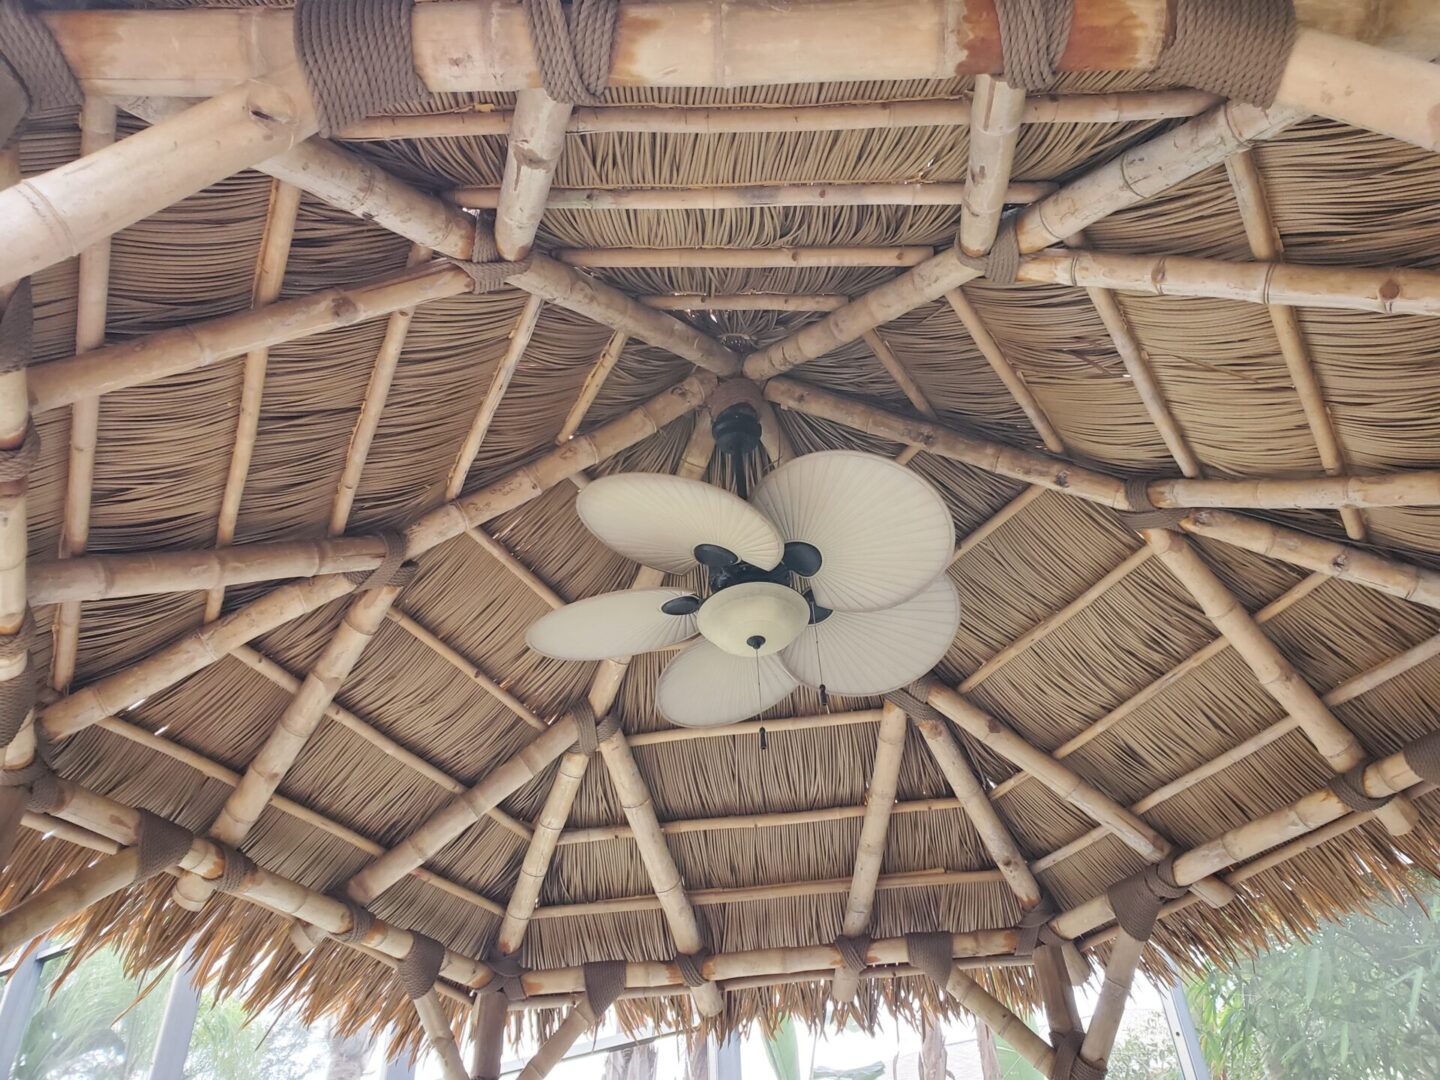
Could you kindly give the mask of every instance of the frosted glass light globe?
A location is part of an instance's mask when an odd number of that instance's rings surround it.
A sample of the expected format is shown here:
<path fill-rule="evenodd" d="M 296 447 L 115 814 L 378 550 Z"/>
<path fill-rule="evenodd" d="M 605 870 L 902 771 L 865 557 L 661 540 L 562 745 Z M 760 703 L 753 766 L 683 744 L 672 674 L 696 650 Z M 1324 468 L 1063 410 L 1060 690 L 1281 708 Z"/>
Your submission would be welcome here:
<path fill-rule="evenodd" d="M 750 582 L 731 586 L 713 595 L 703 604 L 696 616 L 698 630 L 705 638 L 726 652 L 745 657 L 770 655 L 791 644 L 809 623 L 810 606 L 799 593 L 783 585 L 767 582 Z"/>

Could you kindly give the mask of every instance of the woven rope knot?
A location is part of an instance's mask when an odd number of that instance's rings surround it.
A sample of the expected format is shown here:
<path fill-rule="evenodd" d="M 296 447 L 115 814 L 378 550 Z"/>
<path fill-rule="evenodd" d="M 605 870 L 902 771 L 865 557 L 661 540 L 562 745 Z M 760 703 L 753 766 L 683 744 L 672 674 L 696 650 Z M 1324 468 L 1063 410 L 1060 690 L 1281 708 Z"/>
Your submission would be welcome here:
<path fill-rule="evenodd" d="M 1423 779 L 1431 783 L 1440 784 L 1440 731 L 1434 731 L 1417 740 L 1404 750 L 1402 756 L 1409 769 Z"/>
<path fill-rule="evenodd" d="M 0 483 L 13 483 L 25 480 L 32 470 L 39 456 L 41 445 L 38 432 L 33 422 L 27 422 L 26 429 L 20 446 L 8 449 L 0 449 Z"/>
<path fill-rule="evenodd" d="M 0 788 L 18 788 L 26 790 L 25 809 L 33 813 L 48 813 L 60 808 L 62 795 L 58 778 L 48 763 L 37 756 L 31 763 L 21 768 L 0 770 Z"/>
<path fill-rule="evenodd" d="M 19 733 L 35 705 L 37 686 L 37 671 L 28 664 L 17 676 L 0 684 L 0 747 L 8 746 Z M 27 607 L 16 634 L 0 636 L 0 660 L 13 664 L 27 657 L 34 638 L 34 624 L 32 615 Z"/>
<path fill-rule="evenodd" d="M 356 584 L 357 591 L 367 591 L 390 585 L 403 587 L 412 581 L 418 572 L 418 564 L 406 560 L 406 538 L 402 532 L 395 530 L 381 530 L 378 535 L 384 544 L 384 554 L 380 563 L 371 571 L 352 571 L 345 574 L 346 579 Z"/>
<path fill-rule="evenodd" d="M 29 366 L 33 355 L 32 341 L 33 335 L 33 300 L 30 279 L 25 277 L 18 282 L 0 314 L 0 373 L 15 371 Z"/>
<path fill-rule="evenodd" d="M 1393 800 L 1394 794 L 1377 798 L 1368 795 L 1364 787 L 1364 775 L 1370 761 L 1360 763 L 1332 779 L 1327 786 L 1347 807 L 1354 811 L 1367 812 L 1381 809 Z"/>
<path fill-rule="evenodd" d="M 194 839 L 194 834 L 176 823 L 145 810 L 138 810 L 137 837 L 138 860 L 135 881 L 144 881 L 165 870 L 177 865 L 189 851 Z"/>
<path fill-rule="evenodd" d="M 1116 511 L 1116 516 L 1128 527 L 1137 531 L 1150 528 L 1173 529 L 1178 523 L 1189 515 L 1189 510 L 1184 508 L 1160 508 L 1150 499 L 1149 488 L 1157 479 L 1150 477 L 1126 479 L 1123 488 L 1125 502 L 1131 509 L 1127 511 Z"/>
<path fill-rule="evenodd" d="M 673 961 L 685 985 L 691 988 L 699 987 L 710 981 L 703 972 L 703 966 L 710 959 L 711 953 L 707 948 L 703 948 L 692 954 L 677 953 L 674 957 Z"/>
<path fill-rule="evenodd" d="M 1148 941 L 1164 903 L 1185 895 L 1187 887 L 1178 883 L 1174 875 L 1175 856 L 1169 856 L 1159 863 L 1150 865 L 1113 886 L 1106 892 L 1118 923 L 1125 932 L 1138 941 Z"/>
<path fill-rule="evenodd" d="M 223 843 L 217 843 L 223 857 L 221 874 L 211 882 L 217 890 L 226 893 L 234 893 L 242 887 L 247 877 L 257 869 L 255 862 L 238 849 Z"/>
<path fill-rule="evenodd" d="M 569 710 L 576 726 L 576 741 L 574 749 L 581 754 L 592 755 L 598 748 L 600 743 L 616 735 L 620 731 L 618 722 L 614 717 L 608 715 L 598 722 L 592 707 L 586 700 L 580 700 Z"/>
<path fill-rule="evenodd" d="M 1029 91 L 1050 89 L 1057 76 L 1057 64 L 1068 42 L 1073 14 L 1073 0 L 996 0 L 1004 65 L 1004 81 L 1012 87 Z"/>
<path fill-rule="evenodd" d="M 486 985 L 486 989 L 504 993 L 508 1000 L 513 1001 L 523 1000 L 526 996 L 522 980 L 522 976 L 525 970 L 521 965 L 517 955 L 492 952 L 485 961 L 493 973 L 492 981 Z"/>
<path fill-rule="evenodd" d="M 411 949 L 396 967 L 396 977 L 405 993 L 413 1000 L 423 997 L 433 989 L 444 961 L 445 947 L 439 941 L 411 930 L 412 944 Z"/>
<path fill-rule="evenodd" d="M 363 941 L 375 924 L 375 916 L 366 908 L 343 894 L 331 893 L 331 898 L 336 900 L 345 907 L 350 916 L 350 925 L 347 930 L 331 935 L 334 939 L 343 943 L 354 944 Z"/>
<path fill-rule="evenodd" d="M 604 1014 L 625 989 L 626 981 L 626 961 L 611 961 L 589 962 L 582 965 L 582 978 L 587 1000 L 594 1015 L 597 1019 Z"/>
<path fill-rule="evenodd" d="M 5 73 L 3 112 L 4 122 L 0 122 L 0 145 L 7 144 L 26 116 L 39 112 L 78 107 L 83 99 L 82 91 L 47 26 L 19 0 L 0 0 L 0 67 Z"/>
<path fill-rule="evenodd" d="M 1015 952 L 1017 956 L 1031 955 L 1038 944 L 1061 945 L 1065 943 L 1066 939 L 1057 934 L 1049 924 L 1057 913 L 1056 907 L 1048 897 L 1044 897 L 1038 904 L 1023 913 L 1018 923 L 1019 933 Z"/>
<path fill-rule="evenodd" d="M 896 706 L 906 713 L 912 720 L 945 723 L 946 717 L 926 701 L 928 690 L 923 684 L 916 682 L 907 687 L 892 691 L 883 695 L 884 700 Z"/>
<path fill-rule="evenodd" d="M 610 69 L 619 0 L 574 0 L 568 7 L 559 0 L 522 0 L 545 93 L 555 101 L 589 105 L 600 105 Z"/>
<path fill-rule="evenodd" d="M 430 92 L 414 69 L 411 24 L 413 0 L 297 0 L 293 24 L 295 50 L 316 105 L 321 135 L 328 136 L 372 114 L 427 100 Z"/>
<path fill-rule="evenodd" d="M 1208 91 L 1232 99 L 1263 107 L 1272 105 L 1298 32 L 1292 0 L 1176 0 L 1173 9 L 1174 38 L 1163 52 L 1154 72 L 1157 77 Z"/>
<path fill-rule="evenodd" d="M 1051 1031 L 1051 1042 L 1055 1049 L 1055 1059 L 1048 1076 L 1049 1080 L 1104 1080 L 1107 1070 L 1107 1066 L 1090 1063 L 1080 1056 L 1080 1049 L 1083 1043 L 1083 1035 L 1076 1033 L 1059 1033 Z"/>
<path fill-rule="evenodd" d="M 1003 217 L 988 254 L 978 256 L 965 253 L 960 245 L 958 231 L 955 240 L 955 249 L 957 261 L 975 270 L 988 280 L 1000 284 L 1014 284 L 1018 279 L 1021 256 L 1016 228 L 1017 216 L 1013 212 Z"/>
<path fill-rule="evenodd" d="M 840 954 L 843 968 L 852 974 L 859 975 L 867 966 L 866 957 L 872 941 L 868 936 L 860 935 L 858 936 L 840 936 L 835 939 L 834 946 Z"/>
<path fill-rule="evenodd" d="M 953 964 L 953 940 L 951 934 L 944 932 L 912 933 L 905 935 L 908 962 L 914 967 L 929 976 L 941 989 L 947 984 Z"/>
<path fill-rule="evenodd" d="M 448 262 L 465 272 L 472 280 L 471 294 L 476 295 L 497 291 L 507 286 L 511 277 L 524 273 L 531 267 L 533 255 L 517 261 L 502 261 L 493 236 L 493 231 L 483 219 L 477 221 L 470 259 L 448 258 Z"/>

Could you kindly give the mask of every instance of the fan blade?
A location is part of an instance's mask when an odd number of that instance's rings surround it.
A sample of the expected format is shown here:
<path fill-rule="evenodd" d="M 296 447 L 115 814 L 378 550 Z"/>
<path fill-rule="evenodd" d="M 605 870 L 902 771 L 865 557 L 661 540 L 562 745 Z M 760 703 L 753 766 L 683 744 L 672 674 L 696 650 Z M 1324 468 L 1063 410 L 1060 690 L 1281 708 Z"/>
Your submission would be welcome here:
<path fill-rule="evenodd" d="M 751 503 L 774 523 L 784 541 L 811 544 L 820 553 L 820 567 L 808 580 L 818 604 L 840 611 L 871 611 L 889 607 L 913 597 L 945 569 L 953 553 L 955 538 L 951 515 L 935 488 L 911 471 L 886 458 L 855 451 L 826 451 L 801 456 L 775 470 L 762 481 Z"/>
<path fill-rule="evenodd" d="M 829 693 L 862 696 L 880 694 L 905 686 L 931 671 L 948 652 L 960 624 L 960 598 L 948 575 L 943 574 L 913 598 L 891 608 L 870 612 L 834 612 L 806 630 L 779 654 L 787 667 L 801 681 L 813 687 L 824 685 Z"/>
<path fill-rule="evenodd" d="M 597 479 L 578 494 L 575 507 L 584 525 L 610 548 L 641 564 L 675 574 L 685 573 L 697 565 L 695 547 L 704 544 L 726 549 L 740 559 L 767 570 L 777 565 L 783 552 L 780 538 L 765 517 L 736 495 L 701 481 L 661 474 L 625 473 Z"/>
<path fill-rule="evenodd" d="M 549 657 L 571 660 L 594 660 L 630 656 L 663 648 L 683 641 L 697 634 L 694 614 L 670 615 L 661 610 L 663 604 L 691 595 L 688 590 L 672 588 L 628 590 L 604 594 L 574 602 L 544 615 L 530 626 L 526 640 L 531 649 Z"/>
<path fill-rule="evenodd" d="M 674 657 L 661 675 L 657 690 L 657 705 L 662 716 L 673 724 L 688 727 L 710 727 L 743 721 L 783 700 L 798 684 L 776 654 L 757 658 L 731 655 L 703 638 Z"/>

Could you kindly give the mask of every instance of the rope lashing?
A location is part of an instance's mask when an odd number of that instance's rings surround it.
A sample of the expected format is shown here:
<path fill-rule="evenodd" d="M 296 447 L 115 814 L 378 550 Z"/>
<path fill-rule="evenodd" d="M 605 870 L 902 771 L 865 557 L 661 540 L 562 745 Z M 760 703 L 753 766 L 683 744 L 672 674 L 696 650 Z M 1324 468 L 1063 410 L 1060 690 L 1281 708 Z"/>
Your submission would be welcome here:
<path fill-rule="evenodd" d="M 1008 86 L 1029 91 L 1042 91 L 1050 88 L 1057 78 L 1057 65 L 1069 39 L 1073 15 L 1073 0 L 996 0 L 1004 65 L 1003 77 Z"/>
<path fill-rule="evenodd" d="M 1149 495 L 1149 486 L 1156 478 L 1131 478 L 1124 482 L 1124 497 L 1130 511 L 1116 511 L 1116 516 L 1128 527 L 1136 531 L 1144 529 L 1172 529 L 1191 512 L 1186 508 L 1160 508 L 1154 504 Z"/>
<path fill-rule="evenodd" d="M 27 664 L 18 675 L 0 684 L 0 747 L 8 746 L 18 734 L 35 705 L 37 689 L 37 671 Z M 0 662 L 12 665 L 28 655 L 34 636 L 34 622 L 28 607 L 15 634 L 0 636 Z"/>
<path fill-rule="evenodd" d="M 327 137 L 369 115 L 426 101 L 431 93 L 414 69 L 411 25 L 413 0 L 297 0 L 293 24 L 294 47 L 316 106 L 321 134 Z"/>
<path fill-rule="evenodd" d="M 626 987 L 626 962 L 622 960 L 589 962 L 582 965 L 582 979 L 588 1004 L 595 1018 L 599 1019 L 619 997 Z"/>
<path fill-rule="evenodd" d="M 867 968 L 866 957 L 872 941 L 868 936 L 860 935 L 857 936 L 838 936 L 833 943 L 841 957 L 841 968 L 857 976 Z"/>
<path fill-rule="evenodd" d="M 27 791 L 25 809 L 33 813 L 49 813 L 59 808 L 63 799 L 57 777 L 50 765 L 38 755 L 30 764 L 19 768 L 0 770 L 0 788 L 23 788 Z"/>
<path fill-rule="evenodd" d="M 18 283 L 0 315 L 0 374 L 22 370 L 31 364 L 33 356 L 33 300 L 30 278 L 25 278 Z M 39 455 L 40 441 L 34 425 L 29 423 L 20 446 L 0 450 L 0 482 L 16 482 L 25 480 Z"/>
<path fill-rule="evenodd" d="M 998 284 L 1013 284 L 1017 281 L 1021 257 L 1016 229 L 1017 215 L 1011 212 L 1002 218 L 995 238 L 988 253 L 978 256 L 966 253 L 960 246 L 959 234 L 957 230 L 954 246 L 957 261 L 975 270 L 988 280 Z"/>
<path fill-rule="evenodd" d="M 620 730 L 618 721 L 615 717 L 608 715 L 598 722 L 592 707 L 586 700 L 580 700 L 568 710 L 575 723 L 577 735 L 574 750 L 587 756 L 593 754 L 598 748 L 600 743 L 616 735 Z"/>
<path fill-rule="evenodd" d="M 905 935 L 908 962 L 933 980 L 937 986 L 943 989 L 948 982 L 953 965 L 953 936 L 946 932 L 910 933 Z"/>
<path fill-rule="evenodd" d="M 346 579 L 357 585 L 357 591 L 367 591 L 393 584 L 402 587 L 410 583 L 418 572 L 418 564 L 406 561 L 406 541 L 403 533 L 393 530 L 382 530 L 379 535 L 384 544 L 385 553 L 380 563 L 371 571 L 352 571 L 345 574 Z"/>
<path fill-rule="evenodd" d="M 486 957 L 486 963 L 493 973 L 493 978 L 483 989 L 504 993 L 509 1001 L 522 1001 L 526 996 L 522 980 L 525 969 L 521 965 L 517 955 L 493 953 Z"/>
<path fill-rule="evenodd" d="M 0 0 L 0 69 L 3 73 L 0 88 L 5 100 L 0 115 L 0 145 L 6 145 L 28 116 L 40 112 L 78 107 L 83 102 L 83 94 L 61 51 L 45 23 L 20 0 Z"/>
<path fill-rule="evenodd" d="M 619 0 L 574 0 L 568 7 L 559 0 L 522 0 L 544 92 L 555 101 L 589 105 L 600 105 L 610 70 Z"/>
<path fill-rule="evenodd" d="M 926 701 L 927 691 L 922 683 L 913 683 L 906 687 L 885 693 L 883 699 L 904 711 L 914 721 L 926 721 L 944 724 L 949 722 L 944 715 Z"/>
<path fill-rule="evenodd" d="M 1410 745 L 1403 753 L 1403 758 L 1407 766 L 1425 781 L 1440 785 L 1440 730 L 1428 734 Z"/>
<path fill-rule="evenodd" d="M 219 892 L 234 893 L 243 886 L 247 877 L 258 868 L 253 860 L 237 849 L 227 844 L 212 841 L 219 847 L 223 857 L 221 874 L 210 882 Z"/>
<path fill-rule="evenodd" d="M 135 878 L 136 882 L 144 881 L 165 870 L 177 865 L 188 853 L 194 840 L 194 834 L 176 823 L 145 810 L 139 810 L 137 828 L 138 861 Z"/>
<path fill-rule="evenodd" d="M 691 989 L 705 985 L 710 981 L 703 972 L 703 965 L 712 957 L 710 952 L 707 948 L 703 948 L 692 954 L 679 953 L 675 954 L 673 961 L 685 985 Z"/>
<path fill-rule="evenodd" d="M 1054 1063 L 1048 1075 L 1048 1080 L 1103 1080 L 1107 1072 L 1107 1066 L 1094 1064 L 1083 1059 L 1079 1052 L 1083 1042 L 1083 1035 L 1076 1033 L 1061 1034 L 1051 1031 L 1051 1041 L 1055 1051 Z"/>
<path fill-rule="evenodd" d="M 1298 31 L 1292 0 L 1175 0 L 1173 6 L 1174 38 L 1163 52 L 1153 74 L 1158 77 L 1268 109 L 1273 103 Z"/>
<path fill-rule="evenodd" d="M 412 945 L 409 951 L 396 967 L 396 977 L 406 995 L 413 1000 L 423 997 L 433 989 L 438 978 L 444 960 L 445 948 L 441 942 L 411 930 Z"/>
<path fill-rule="evenodd" d="M 336 900 L 345 907 L 350 916 L 350 925 L 347 930 L 329 935 L 337 941 L 348 944 L 355 944 L 363 941 L 375 924 L 375 917 L 367 908 L 343 895 L 330 894 L 332 899 Z"/>
<path fill-rule="evenodd" d="M 1394 794 L 1376 798 L 1368 795 L 1364 788 L 1363 780 L 1365 771 L 1371 762 L 1365 761 L 1335 777 L 1326 786 L 1351 810 L 1362 812 L 1376 811 L 1390 803 L 1394 799 Z"/>
<path fill-rule="evenodd" d="M 1174 874 L 1174 856 L 1170 856 L 1158 863 L 1151 865 L 1112 886 L 1106 893 L 1118 924 L 1125 932 L 1138 941 L 1147 941 L 1151 935 L 1156 921 L 1165 903 L 1186 895 L 1187 888 L 1176 881 Z"/>
<path fill-rule="evenodd" d="M 1031 955 L 1039 944 L 1061 947 L 1068 944 L 1068 940 L 1055 932 L 1050 923 L 1058 912 L 1053 902 L 1047 896 L 1038 904 L 1023 913 L 1018 924 L 1019 934 L 1015 952 L 1017 956 Z"/>
<path fill-rule="evenodd" d="M 472 280 L 471 294 L 478 295 L 496 291 L 508 286 L 509 278 L 523 273 L 529 269 L 532 260 L 530 256 L 518 261 L 502 261 L 493 236 L 493 229 L 482 219 L 478 219 L 475 227 L 471 259 L 449 257 L 445 260 L 464 271 Z"/>

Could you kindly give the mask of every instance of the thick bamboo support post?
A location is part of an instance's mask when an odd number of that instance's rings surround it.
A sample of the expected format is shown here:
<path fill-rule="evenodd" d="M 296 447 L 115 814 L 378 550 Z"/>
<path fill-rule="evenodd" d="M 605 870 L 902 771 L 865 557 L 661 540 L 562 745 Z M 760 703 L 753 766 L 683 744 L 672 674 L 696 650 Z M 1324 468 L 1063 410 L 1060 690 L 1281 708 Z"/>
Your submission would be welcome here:
<path fill-rule="evenodd" d="M 600 743 L 599 749 L 627 820 L 630 824 L 643 865 L 659 900 L 677 950 L 689 956 L 698 953 L 706 947 L 706 940 L 695 911 L 686 894 L 684 883 L 662 833 L 647 784 L 640 772 L 622 731 Z M 713 981 L 693 988 L 694 1003 L 704 1015 L 715 1016 L 723 1009 L 723 997 Z"/>
<path fill-rule="evenodd" d="M 247 353 L 243 367 L 241 394 L 235 439 L 222 497 L 215 542 L 216 547 L 225 547 L 233 542 L 241 503 L 258 432 L 264 385 L 268 366 L 268 348 L 263 346 Z M 269 210 L 259 252 L 252 294 L 252 309 L 265 307 L 277 300 L 281 290 L 299 208 L 301 192 L 297 187 L 275 181 L 272 186 Z M 223 606 L 224 590 L 218 587 L 207 595 L 203 618 L 208 622 L 218 617 Z"/>
<path fill-rule="evenodd" d="M 959 744 L 943 725 L 931 723 L 916 723 L 947 782 L 979 835 L 982 843 L 1010 887 L 1022 910 L 1031 910 L 1043 900 L 1043 892 L 1018 844 L 984 790 Z"/>
<path fill-rule="evenodd" d="M 950 99 L 781 107 L 623 107 L 575 108 L 566 129 L 573 134 L 637 131 L 700 134 L 866 130 L 917 127 L 964 127 L 971 122 L 972 100 L 966 96 Z M 1200 90 L 1033 95 L 1026 99 L 1020 121 L 1026 124 L 1081 123 L 1119 123 L 1140 120 L 1185 118 L 1212 108 L 1219 99 Z M 502 110 L 410 116 L 375 116 L 348 127 L 340 135 L 345 141 L 363 141 L 508 135 L 511 115 Z"/>
<path fill-rule="evenodd" d="M 386 328 L 347 450 L 341 476 L 338 482 L 327 530 L 329 535 L 336 536 L 345 532 L 368 457 L 406 341 L 415 310 L 411 307 L 392 312 L 388 318 Z M 412 246 L 406 265 L 412 267 L 428 261 L 429 250 L 418 244 Z"/>
<path fill-rule="evenodd" d="M 1098 1001 L 1080 1050 L 1080 1057 L 1089 1064 L 1103 1068 L 1113 1048 L 1145 943 L 1122 931 L 1113 944 L 1110 957 L 1107 963 Z"/>
<path fill-rule="evenodd" d="M 1358 740 L 1336 717 L 1183 536 L 1164 529 L 1146 529 L 1141 533 L 1149 547 L 1188 591 L 1215 626 L 1254 673 L 1262 688 L 1291 716 L 1315 748 L 1337 772 L 1344 772 L 1368 759 Z M 1407 834 L 1418 822 L 1418 809 L 1402 797 L 1391 802 L 1377 815 L 1392 835 Z"/>
<path fill-rule="evenodd" d="M 64 739 L 104 718 L 112 715 L 214 663 L 236 647 L 351 592 L 355 586 L 342 575 L 328 575 L 287 585 L 177 640 L 127 668 L 103 678 L 49 705 L 36 719 L 49 739 Z"/>
<path fill-rule="evenodd" d="M 1345 457 L 1295 309 L 1274 303 L 1267 308 L 1291 380 L 1294 385 L 1324 469 L 1333 476 L 1345 472 Z M 1265 186 L 1253 153 L 1246 151 L 1230 157 L 1225 164 L 1253 257 L 1264 262 L 1276 262 L 1283 258 L 1283 244 L 1271 212 Z M 1343 508 L 1341 515 L 1348 537 L 1357 540 L 1366 540 L 1365 524 L 1361 512 L 1352 508 Z"/>
<path fill-rule="evenodd" d="M 566 601 L 506 546 L 483 529 L 471 528 L 464 534 L 500 564 L 550 608 L 556 609 L 565 605 Z"/>
<path fill-rule="evenodd" d="M 1033 952 L 1033 967 L 1052 1035 L 1052 1042 L 1058 1036 L 1083 1033 L 1083 1025 L 1080 1018 L 1072 983 L 1060 948 L 1052 945 L 1038 944 Z"/>
<path fill-rule="evenodd" d="M 1055 1059 L 1055 1053 L 1051 1046 L 1005 1005 L 982 987 L 959 966 L 953 966 L 948 979 L 943 987 L 944 992 L 980 1020 L 988 1025 L 1043 1075 L 1049 1075 Z"/>
<path fill-rule="evenodd" d="M 553 175 L 564 146 L 564 139 L 572 108 L 571 103 L 555 101 L 543 89 L 525 89 L 517 94 L 508 134 L 507 152 L 501 184 L 496 202 L 495 239 L 501 257 L 508 260 L 521 260 L 529 254 L 550 193 Z"/>
<path fill-rule="evenodd" d="M 1073 250 L 1031 255 L 1022 260 L 1018 279 L 1027 282 L 1104 288 L 1162 296 L 1211 297 L 1270 305 L 1294 305 L 1395 314 L 1440 315 L 1440 272 L 1404 268 L 1318 267 L 1276 262 L 1240 262 L 1180 256 L 1125 255 Z"/>
<path fill-rule="evenodd" d="M 472 280 L 460 269 L 438 263 L 376 278 L 346 289 L 330 289 L 248 311 L 179 327 L 31 368 L 30 392 L 33 411 L 40 413 L 98 395 L 204 367 L 266 347 L 367 320 L 438 299 L 456 296 L 470 291 Z"/>
<path fill-rule="evenodd" d="M 589 372 L 556 437 L 557 444 L 563 443 L 575 435 L 582 424 L 585 416 L 623 353 L 629 336 L 622 331 L 617 331 L 612 335 Z"/>
<path fill-rule="evenodd" d="M 906 735 L 907 717 L 898 707 L 887 703 L 882 710 L 882 718 L 878 727 L 876 750 L 870 783 L 865 796 L 865 811 L 857 846 L 854 868 L 840 932 L 849 938 L 861 935 L 869 926 L 875 893 L 884 855 L 887 831 L 894 802 Z M 841 967 L 836 969 L 831 985 L 831 998 L 837 1002 L 852 1001 L 859 985 L 858 974 Z"/>
<path fill-rule="evenodd" d="M 491 992 L 477 994 L 472 1012 L 471 1037 L 472 1050 L 471 1073 L 472 1080 L 500 1080 L 508 1002 L 504 994 Z"/>
<path fill-rule="evenodd" d="M 0 220 L 7 222 L 6 245 L 0 256 L 0 280 L 11 282 L 75 255 L 118 231 L 220 180 L 281 152 L 313 134 L 317 125 L 312 101 L 298 68 L 292 67 L 264 75 L 183 110 L 162 123 L 0 193 Z"/>
<path fill-rule="evenodd" d="M 764 207 L 873 206 L 951 206 L 964 204 L 966 185 L 943 182 L 784 184 L 667 188 L 551 188 L 542 207 L 555 210 L 607 210 L 710 211 Z M 1054 190 L 1056 185 L 1045 182 L 1006 183 L 1002 180 L 986 198 L 996 200 L 996 221 L 1001 207 L 1007 204 L 1029 204 Z M 456 205 L 472 209 L 501 208 L 507 192 L 502 188 L 470 187 L 452 188 L 445 196 Z M 497 216 L 497 241 L 500 220 Z"/>
<path fill-rule="evenodd" d="M 454 499 L 459 495 L 491 425 L 511 380 L 528 347 L 537 324 L 543 304 L 542 298 L 531 293 L 527 298 L 511 330 L 506 351 L 496 366 L 483 401 L 462 443 L 447 480 L 445 494 L 446 499 Z"/>
<path fill-rule="evenodd" d="M 350 604 L 345 617 L 226 801 L 208 832 L 211 837 L 237 848 L 247 836 L 324 717 L 326 710 L 382 623 L 385 614 L 403 586 L 386 585 L 359 594 Z M 194 875 L 183 875 L 172 892 L 172 899 L 189 911 L 200 911 L 215 891 L 213 886 Z"/>
<path fill-rule="evenodd" d="M 432 989 L 412 1001 L 431 1049 L 439 1061 L 444 1080 L 469 1080 L 469 1075 L 436 990 Z"/>
<path fill-rule="evenodd" d="M 970 118 L 968 171 L 961 201 L 962 211 L 958 240 L 961 250 L 972 256 L 982 256 L 989 251 L 997 232 L 1004 203 L 1019 201 L 1006 198 L 1005 189 L 1009 181 L 1026 99 L 1025 91 L 1010 86 L 1001 79 L 986 74 L 976 77 Z"/>
<path fill-rule="evenodd" d="M 539 1046 L 530 1060 L 517 1076 L 517 1080 L 539 1080 L 549 1074 L 576 1042 L 599 1023 L 600 1017 L 596 1016 L 586 996 L 582 995 L 571 1008 L 555 1031 Z"/>
<path fill-rule="evenodd" d="M 99 409 L 99 398 L 89 397 L 75 401 L 71 411 L 63 520 L 57 555 L 62 560 L 83 553 L 88 542 Z M 105 340 L 110 271 L 110 239 L 106 237 L 80 253 L 77 286 L 75 348 L 78 354 L 102 346 Z M 65 690 L 74 676 L 81 610 L 78 602 L 59 605 L 52 617 L 53 646 L 49 685 L 58 690 Z M 114 142 L 116 127 L 116 108 L 112 102 L 91 96 L 86 98 L 80 110 L 81 156 L 95 153 Z"/>

